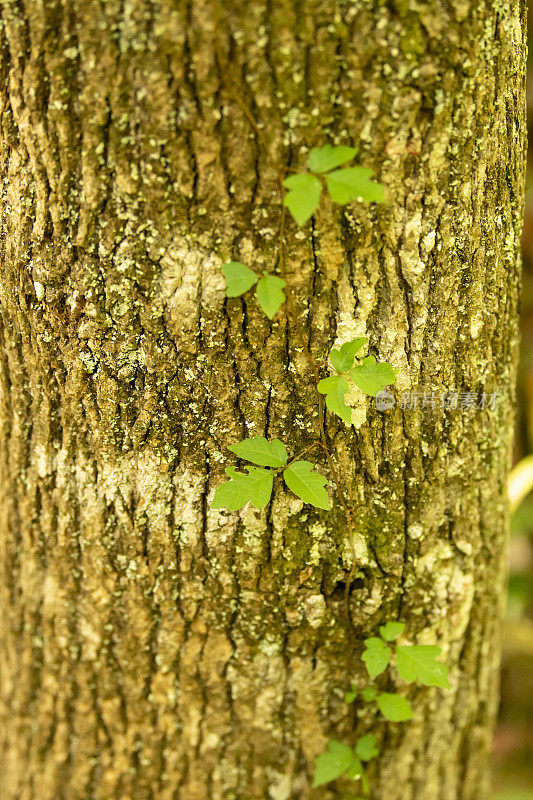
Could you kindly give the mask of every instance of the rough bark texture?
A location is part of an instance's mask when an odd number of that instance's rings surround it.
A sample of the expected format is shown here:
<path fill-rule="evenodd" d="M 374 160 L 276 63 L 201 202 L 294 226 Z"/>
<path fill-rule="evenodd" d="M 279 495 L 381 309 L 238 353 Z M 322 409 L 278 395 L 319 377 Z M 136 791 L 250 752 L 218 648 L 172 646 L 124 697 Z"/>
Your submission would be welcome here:
<path fill-rule="evenodd" d="M 496 704 L 506 525 L 505 487 L 513 422 L 521 214 L 524 173 L 524 3 L 499 0 L 253 0 L 188 0 L 2 0 L 1 13 L 1 434 L 3 799 L 8 800 L 260 800 L 319 800 L 347 796 L 343 783 L 311 791 L 312 761 L 330 736 L 349 742 L 368 729 L 378 733 L 382 754 L 372 770 L 374 800 L 481 800 L 487 796 L 486 759 Z M 324 361 L 331 345 L 367 333 L 370 352 L 400 369 L 395 392 L 500 392 L 497 407 L 377 411 L 371 401 L 357 396 L 352 430 L 330 419 L 327 430 L 356 517 L 359 570 L 350 593 L 353 628 L 347 627 L 343 610 L 344 585 L 352 564 L 339 502 L 329 514 L 313 510 L 278 486 L 267 511 L 213 512 L 208 505 L 232 458 L 225 446 L 248 435 L 280 436 L 294 454 L 315 440 L 316 391 L 293 328 L 281 312 L 271 325 L 251 298 L 226 300 L 220 264 L 236 257 L 258 270 L 274 268 L 280 208 L 276 176 L 232 92 L 247 103 L 280 165 L 301 168 L 309 148 L 328 141 L 359 146 L 359 162 L 374 168 L 389 192 L 387 206 L 335 208 L 326 201 L 302 233 L 288 223 L 288 281 L 316 358 Z M 389 725 L 342 702 L 350 681 L 365 685 L 360 659 L 362 640 L 388 618 L 407 621 L 406 641 L 440 643 L 450 670 L 452 690 L 409 690 L 416 718 L 406 725 Z"/>

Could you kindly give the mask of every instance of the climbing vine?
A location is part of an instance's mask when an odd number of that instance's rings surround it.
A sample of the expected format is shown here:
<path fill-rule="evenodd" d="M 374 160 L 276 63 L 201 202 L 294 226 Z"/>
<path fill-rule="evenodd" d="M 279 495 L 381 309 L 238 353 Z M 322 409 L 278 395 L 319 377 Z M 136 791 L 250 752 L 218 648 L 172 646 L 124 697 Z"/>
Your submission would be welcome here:
<path fill-rule="evenodd" d="M 406 684 L 417 682 L 423 685 L 450 689 L 446 665 L 436 659 L 442 651 L 437 645 L 400 645 L 395 642 L 405 631 L 405 623 L 390 621 L 379 627 L 380 636 L 367 638 L 362 656 L 369 678 L 373 681 L 393 665 L 397 676 Z M 379 754 L 376 735 L 369 733 L 359 738 L 353 748 L 337 740 L 328 740 L 326 751 L 316 758 L 313 787 L 320 786 L 341 777 L 360 781 L 363 792 L 368 795 L 370 788 L 363 762 L 369 762 Z M 382 691 L 370 684 L 360 692 L 353 683 L 350 690 L 345 695 L 345 703 L 352 704 L 359 698 L 365 705 L 374 705 L 383 717 L 390 722 L 396 723 L 406 721 L 413 717 L 413 710 L 407 698 L 402 694 Z"/>
<path fill-rule="evenodd" d="M 292 175 L 286 178 L 279 174 L 283 208 L 279 233 L 278 266 L 282 270 L 283 260 L 285 211 L 288 210 L 297 224 L 302 227 L 317 210 L 324 187 L 334 203 L 343 204 L 353 201 L 384 202 L 384 186 L 371 180 L 372 170 L 360 166 L 342 167 L 355 158 L 356 148 L 327 145 L 310 151 L 307 163 L 309 171 Z M 254 437 L 228 447 L 238 456 L 254 465 L 245 467 L 246 473 L 239 473 L 232 467 L 226 469 L 230 482 L 217 488 L 211 508 L 239 509 L 249 502 L 259 509 L 268 504 L 273 486 L 273 471 L 283 469 L 283 481 L 302 501 L 326 510 L 331 509 L 325 488 L 326 478 L 313 470 L 310 462 L 295 459 L 287 465 L 287 451 L 285 445 L 277 439 L 270 443 L 263 437 Z M 348 427 L 351 423 L 351 410 L 344 400 L 351 383 L 367 394 L 375 396 L 380 389 L 394 382 L 396 373 L 388 362 L 377 363 L 373 355 L 354 366 L 355 358 L 366 342 L 366 337 L 359 337 L 342 345 L 340 350 L 332 349 L 329 357 L 334 374 L 322 379 L 305 339 L 301 336 L 304 352 L 311 365 L 319 395 L 319 434 L 317 443 L 326 453 L 330 469 L 332 465 L 331 456 L 324 432 L 324 411 L 320 396 L 324 394 L 327 409 L 342 419 Z M 263 272 L 261 277 L 248 266 L 238 261 L 232 261 L 222 265 L 227 297 L 233 298 L 245 295 L 254 287 L 256 300 L 268 318 L 272 320 L 287 300 L 285 293 L 286 282 L 282 276 Z M 298 320 L 289 301 L 288 314 L 300 334 Z M 336 471 L 331 469 L 340 494 L 341 488 Z"/>
<path fill-rule="evenodd" d="M 349 590 L 356 568 L 353 523 L 340 476 L 337 471 L 325 432 L 326 411 L 340 418 L 348 428 L 352 423 L 352 410 L 345 398 L 353 385 L 372 397 L 395 381 L 396 371 L 388 362 L 377 362 L 374 356 L 358 357 L 367 342 L 367 337 L 358 337 L 329 352 L 330 375 L 324 376 L 313 357 L 289 292 L 285 294 L 287 283 L 284 277 L 285 219 L 287 210 L 299 227 L 304 226 L 316 211 L 325 192 L 333 203 L 344 205 L 350 202 L 385 202 L 384 187 L 373 179 L 373 171 L 362 166 L 347 166 L 357 155 L 356 148 L 326 145 L 310 150 L 307 162 L 307 171 L 287 176 L 276 166 L 282 205 L 278 238 L 277 275 L 265 271 L 260 276 L 249 266 L 237 261 L 230 261 L 222 266 L 228 298 L 242 297 L 254 290 L 256 302 L 271 321 L 286 304 L 286 312 L 298 336 L 316 387 L 318 412 L 316 441 L 305 452 L 320 448 L 325 455 L 337 496 L 345 514 L 352 557 L 352 568 L 345 586 L 345 608 L 349 625 Z M 275 480 L 279 480 L 303 502 L 326 511 L 330 510 L 330 498 L 326 489 L 329 480 L 317 470 L 311 461 L 302 459 L 302 453 L 289 459 L 287 447 L 281 440 L 255 436 L 227 446 L 229 450 L 246 463 L 240 472 L 233 465 L 225 468 L 229 480 L 216 488 L 211 505 L 213 509 L 239 510 L 249 503 L 259 510 L 270 502 Z M 449 688 L 446 665 L 436 659 L 442 650 L 436 645 L 397 644 L 396 640 L 404 633 L 405 623 L 390 621 L 379 628 L 379 635 L 365 639 L 362 658 L 371 682 L 393 667 L 398 678 L 408 684 L 415 682 L 428 686 Z M 328 740 L 326 751 L 316 758 L 313 788 L 342 777 L 360 781 L 363 793 L 368 796 L 371 788 L 363 765 L 378 756 L 377 735 L 369 733 L 358 739 L 354 747 L 335 740 Z M 414 712 L 404 694 L 382 691 L 370 684 L 360 692 L 353 683 L 344 700 L 349 705 L 358 700 L 375 707 L 384 719 L 395 723 L 410 720 Z M 261 135 L 249 111 L 244 107 L 246 115 L 264 145 Z"/>

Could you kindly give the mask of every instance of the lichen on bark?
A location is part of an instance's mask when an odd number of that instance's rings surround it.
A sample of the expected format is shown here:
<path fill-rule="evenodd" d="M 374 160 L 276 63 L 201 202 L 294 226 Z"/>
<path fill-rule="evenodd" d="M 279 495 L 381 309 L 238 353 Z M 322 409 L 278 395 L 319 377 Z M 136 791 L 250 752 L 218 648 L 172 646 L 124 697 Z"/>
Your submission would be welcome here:
<path fill-rule="evenodd" d="M 507 511 L 505 493 L 513 419 L 524 154 L 525 7 L 497 0 L 291 1 L 127 0 L 6 2 L 0 8 L 1 247 L 1 596 L 5 630 L 2 660 L 2 791 L 7 800 L 106 800 L 117 797 L 162 800 L 324 800 L 342 796 L 342 785 L 310 791 L 312 761 L 330 735 L 348 741 L 376 725 L 383 751 L 372 772 L 375 800 L 480 800 L 487 795 L 486 759 L 495 710 Z M 266 511 L 216 512 L 208 504 L 230 461 L 227 444 L 254 434 L 283 438 L 294 455 L 315 438 L 316 391 L 293 327 L 282 313 L 270 324 L 252 299 L 225 299 L 221 263 L 237 257 L 255 269 L 274 269 L 280 210 L 276 173 L 234 94 L 251 109 L 277 164 L 301 169 L 311 147 L 329 142 L 352 145 L 387 187 L 387 206 L 335 208 L 325 202 L 306 229 L 288 228 L 286 277 L 315 358 L 325 360 L 332 345 L 353 333 L 369 335 L 369 351 L 399 368 L 397 398 L 405 391 L 499 391 L 495 409 L 394 409 L 382 415 L 369 403 L 351 431 L 331 419 L 327 432 L 354 511 L 359 570 L 350 592 L 351 628 L 343 613 L 344 584 L 352 566 L 344 519 L 337 503 L 330 515 L 308 508 L 278 486 Z M 409 640 L 442 644 L 453 690 L 422 689 L 412 697 L 416 718 L 405 727 L 380 726 L 370 714 L 358 718 L 342 699 L 351 681 L 364 682 L 359 656 L 363 639 L 387 619 L 405 619 Z"/>

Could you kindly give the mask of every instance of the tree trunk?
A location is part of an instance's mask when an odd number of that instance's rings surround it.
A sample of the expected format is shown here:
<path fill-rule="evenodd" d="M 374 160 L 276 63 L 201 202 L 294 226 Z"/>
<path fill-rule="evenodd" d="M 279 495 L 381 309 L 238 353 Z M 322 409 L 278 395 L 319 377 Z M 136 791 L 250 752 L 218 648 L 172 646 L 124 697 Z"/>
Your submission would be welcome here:
<path fill-rule="evenodd" d="M 2 711 L 4 722 L 2 797 L 6 800 L 299 800 L 347 797 L 342 781 L 311 791 L 312 762 L 330 737 L 348 742 L 370 729 L 379 736 L 381 754 L 370 773 L 374 800 L 481 800 L 487 797 L 487 758 L 496 706 L 507 523 L 506 480 L 512 441 L 524 155 L 525 5 L 491 0 L 336 0 L 121 1 L 4 0 L 1 6 L 1 303 Z M 359 163 L 372 167 L 387 190 L 387 205 L 338 207 L 326 201 L 301 232 L 287 219 L 287 281 L 315 359 L 325 363 L 332 344 L 366 334 L 370 352 L 398 369 L 393 409 L 379 412 L 371 398 L 357 398 L 353 428 L 328 417 L 327 434 L 356 519 L 357 574 L 350 588 L 351 626 L 344 615 L 344 587 L 353 564 L 343 511 L 335 495 L 331 514 L 310 508 L 277 484 L 268 509 L 236 513 L 209 509 L 213 493 L 235 460 L 226 446 L 250 435 L 279 436 L 295 456 L 315 441 L 317 392 L 292 321 L 282 310 L 270 324 L 252 297 L 226 299 L 221 264 L 233 259 L 274 273 L 281 207 L 275 170 L 244 108 L 252 115 L 279 167 L 303 169 L 309 148 L 330 142 L 357 146 Z M 407 641 L 440 643 L 453 689 L 411 689 L 414 721 L 391 725 L 342 701 L 350 682 L 365 686 L 361 641 L 389 618 L 407 621 Z M 457 407 L 442 408 L 441 393 L 460 393 Z M 419 408 L 405 407 L 405 393 L 419 393 Z M 312 459 L 329 475 L 319 450 Z"/>

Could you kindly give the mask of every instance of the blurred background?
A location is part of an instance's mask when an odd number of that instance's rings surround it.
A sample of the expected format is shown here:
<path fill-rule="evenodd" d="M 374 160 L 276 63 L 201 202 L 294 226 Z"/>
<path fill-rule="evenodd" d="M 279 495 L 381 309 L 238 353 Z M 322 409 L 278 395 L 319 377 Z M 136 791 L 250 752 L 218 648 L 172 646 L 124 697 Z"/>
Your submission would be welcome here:
<path fill-rule="evenodd" d="M 521 320 L 522 336 L 517 394 L 518 408 L 514 456 L 515 466 L 509 480 L 509 491 L 512 511 L 511 536 L 509 554 L 509 583 L 503 647 L 500 714 L 494 740 L 494 800 L 533 800 L 533 148 L 529 147 L 525 218 L 522 244 L 523 254 L 523 278 Z M 533 143 L 533 8 L 529 13 L 528 116 L 529 141 Z"/>

